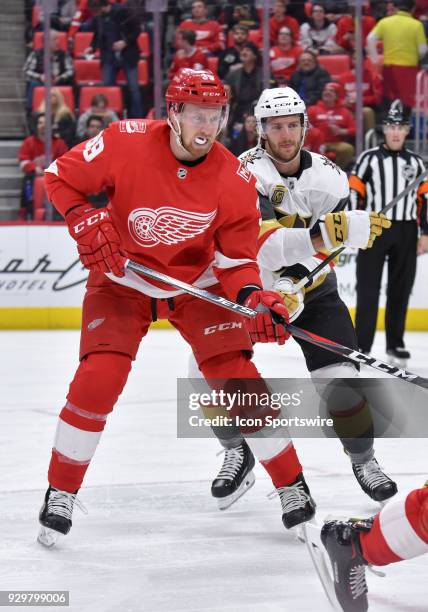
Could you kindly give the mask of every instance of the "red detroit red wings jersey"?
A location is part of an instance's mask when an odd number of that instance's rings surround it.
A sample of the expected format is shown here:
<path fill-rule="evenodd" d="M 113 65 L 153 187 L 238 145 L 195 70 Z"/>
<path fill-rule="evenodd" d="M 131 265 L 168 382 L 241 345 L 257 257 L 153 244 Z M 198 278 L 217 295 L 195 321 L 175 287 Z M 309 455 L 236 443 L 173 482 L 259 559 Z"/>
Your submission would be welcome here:
<path fill-rule="evenodd" d="M 85 195 L 96 193 L 106 187 L 109 197 L 109 211 L 121 238 L 123 251 L 131 258 L 161 272 L 201 287 L 208 287 L 220 281 L 227 294 L 234 299 L 241 288 L 248 284 L 261 285 L 256 259 L 260 217 L 254 178 L 228 150 L 216 141 L 204 161 L 192 166 L 185 165 L 174 157 L 169 144 L 170 127 L 163 121 L 124 120 L 112 124 L 95 138 L 80 144 L 51 164 L 45 175 L 48 194 L 55 207 L 64 215 L 73 207 L 86 202 Z M 165 285 L 146 281 L 144 291 L 156 298 L 180 293 Z M 133 274 L 127 270 L 127 276 L 132 278 Z"/>

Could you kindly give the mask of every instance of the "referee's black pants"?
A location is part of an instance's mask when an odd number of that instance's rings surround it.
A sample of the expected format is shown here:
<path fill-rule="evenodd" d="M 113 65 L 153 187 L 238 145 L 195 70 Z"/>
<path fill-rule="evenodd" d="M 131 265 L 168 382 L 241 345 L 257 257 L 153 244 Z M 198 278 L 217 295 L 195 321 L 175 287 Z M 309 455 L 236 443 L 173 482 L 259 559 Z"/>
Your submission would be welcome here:
<path fill-rule="evenodd" d="M 382 274 L 384 264 L 386 257 L 388 264 L 388 279 L 386 295 L 385 327 L 386 333 L 386 348 L 390 349 L 405 346 L 403 340 L 407 307 L 416 272 L 417 242 L 418 231 L 416 221 L 393 221 L 391 228 L 383 232 L 381 236 L 375 240 L 372 249 L 360 250 L 357 257 L 357 266 L 356 270 L 357 284 L 356 330 L 358 345 L 363 352 L 370 352 L 375 333 Z"/>

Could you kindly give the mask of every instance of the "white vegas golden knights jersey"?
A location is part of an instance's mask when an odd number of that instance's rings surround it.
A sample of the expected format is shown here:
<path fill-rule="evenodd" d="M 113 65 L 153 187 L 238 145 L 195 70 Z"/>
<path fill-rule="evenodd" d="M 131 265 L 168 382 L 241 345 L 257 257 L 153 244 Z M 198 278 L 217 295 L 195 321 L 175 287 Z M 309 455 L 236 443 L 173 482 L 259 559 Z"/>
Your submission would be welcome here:
<path fill-rule="evenodd" d="M 255 176 L 262 219 L 258 257 L 258 261 L 265 287 L 271 284 L 285 267 L 311 260 L 315 255 L 310 236 L 310 230 L 316 233 L 316 223 L 323 214 L 344 209 L 349 202 L 349 186 L 346 174 L 327 158 L 321 155 L 302 150 L 300 168 L 294 176 L 286 176 L 279 173 L 271 159 L 261 147 L 255 147 L 241 154 L 239 158 L 245 167 Z"/>

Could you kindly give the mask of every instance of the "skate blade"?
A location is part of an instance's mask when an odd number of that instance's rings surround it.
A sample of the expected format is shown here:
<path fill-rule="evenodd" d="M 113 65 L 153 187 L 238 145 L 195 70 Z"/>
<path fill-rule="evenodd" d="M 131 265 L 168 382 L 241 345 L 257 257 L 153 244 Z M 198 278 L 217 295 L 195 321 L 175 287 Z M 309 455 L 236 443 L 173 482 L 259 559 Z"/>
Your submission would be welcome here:
<path fill-rule="evenodd" d="M 408 360 L 406 359 L 402 359 L 389 356 L 387 360 L 387 362 L 391 365 L 395 367 L 398 367 L 402 369 L 406 369 L 408 364 Z"/>
<path fill-rule="evenodd" d="M 45 547 L 50 548 L 55 545 L 62 534 L 55 530 L 42 526 L 37 537 L 37 541 Z"/>
<path fill-rule="evenodd" d="M 305 522 L 305 523 L 301 523 L 290 529 L 289 531 L 294 538 L 301 543 L 305 544 L 307 540 L 306 539 L 305 533 L 303 528 L 306 523 L 313 523 L 313 524 L 317 525 L 316 517 L 314 515 L 310 520 Z"/>
<path fill-rule="evenodd" d="M 227 497 L 218 499 L 218 506 L 219 510 L 225 510 L 228 508 L 247 492 L 255 483 L 255 477 L 253 472 L 249 472 L 241 484 L 236 491 Z"/>
<path fill-rule="evenodd" d="M 310 556 L 325 593 L 332 609 L 337 612 L 341 611 L 342 609 L 337 600 L 334 587 L 334 582 L 330 568 L 330 563 L 326 552 L 320 537 L 321 531 L 321 527 L 313 521 L 308 521 L 301 525 L 303 533 L 305 537 L 305 542 Z"/>

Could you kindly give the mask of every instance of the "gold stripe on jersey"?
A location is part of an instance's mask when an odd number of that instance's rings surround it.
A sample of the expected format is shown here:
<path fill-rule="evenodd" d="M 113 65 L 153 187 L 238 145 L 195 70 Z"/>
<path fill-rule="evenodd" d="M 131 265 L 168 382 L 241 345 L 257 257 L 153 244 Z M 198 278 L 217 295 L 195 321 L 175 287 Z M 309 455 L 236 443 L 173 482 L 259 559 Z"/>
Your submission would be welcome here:
<path fill-rule="evenodd" d="M 259 239 L 265 234 L 270 231 L 274 229 L 282 228 L 283 226 L 280 222 L 275 219 L 271 219 L 273 220 L 266 220 L 261 222 L 261 224 L 259 234 Z"/>

